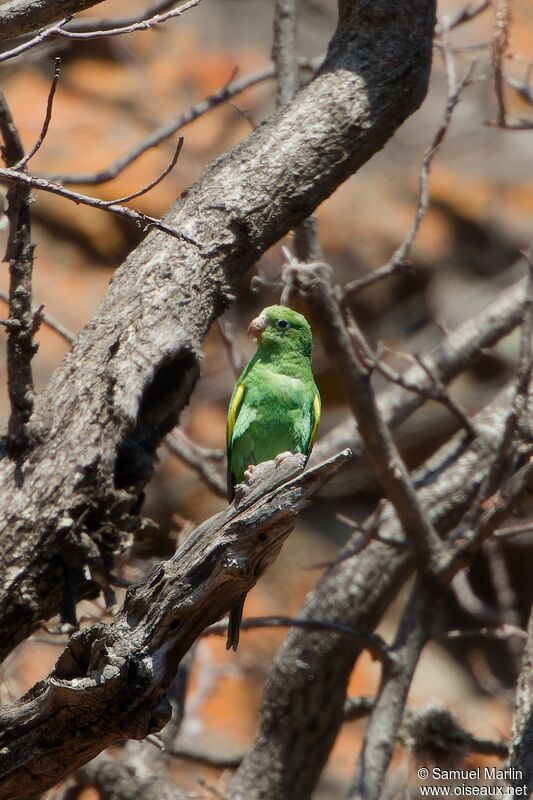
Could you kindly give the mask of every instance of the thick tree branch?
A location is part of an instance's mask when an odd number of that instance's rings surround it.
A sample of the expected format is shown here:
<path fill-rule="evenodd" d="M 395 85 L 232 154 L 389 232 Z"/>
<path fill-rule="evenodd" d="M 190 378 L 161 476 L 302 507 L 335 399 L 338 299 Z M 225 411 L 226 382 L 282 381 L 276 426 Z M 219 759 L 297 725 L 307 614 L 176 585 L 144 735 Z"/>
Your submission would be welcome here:
<path fill-rule="evenodd" d="M 0 464 L 2 495 L 0 506 L 0 655 L 4 655 L 45 618 L 59 611 L 67 578 L 81 596 L 97 590 L 82 570 L 89 556 L 97 570 L 107 569 L 122 532 L 137 528 L 138 492 L 152 474 L 157 445 L 175 424 L 197 377 L 203 337 L 230 301 L 244 274 L 264 251 L 314 210 L 340 183 L 379 150 L 405 118 L 417 108 L 425 95 L 430 68 L 435 11 L 434 0 L 401 0 L 393 10 L 386 0 L 340 3 L 340 19 L 324 63 L 314 80 L 232 151 L 216 160 L 168 213 L 164 223 L 200 245 L 152 231 L 116 273 L 100 309 L 82 333 L 36 403 L 35 416 L 41 438 L 24 467 L 24 485 L 16 486 L 13 466 L 6 458 Z"/>
<path fill-rule="evenodd" d="M 234 606 L 244 592 L 249 591 L 269 564 L 276 558 L 298 515 L 321 485 L 351 457 L 348 451 L 314 469 L 292 477 L 301 470 L 303 458 L 298 455 L 285 459 L 279 467 L 269 461 L 255 469 L 253 485 L 239 487 L 236 500 L 229 508 L 202 524 L 189 536 L 172 559 L 157 566 L 145 579 L 128 589 L 124 605 L 111 624 L 99 623 L 74 635 L 49 678 L 39 684 L 18 703 L 0 712 L 0 799 L 10 800 L 45 790 L 112 743 L 125 738 L 143 738 L 167 723 L 170 711 L 166 692 L 175 676 L 178 665 L 202 630 Z M 76 718 L 76 736 L 72 735 L 73 713 Z"/>
<path fill-rule="evenodd" d="M 24 185 L 11 185 L 7 193 L 9 231 L 8 242 L 4 260 L 9 263 L 9 321 L 7 351 L 8 390 L 11 408 L 6 443 L 9 454 L 18 459 L 30 443 L 29 423 L 34 404 L 34 392 L 31 362 L 37 348 L 32 338 L 35 332 L 35 320 L 32 310 L 32 275 L 34 246 L 31 241 L 30 204 L 30 188 Z M 3 140 L 2 157 L 8 167 L 18 163 L 24 164 L 24 151 L 17 128 L 4 95 L 0 89 L 0 132 Z"/>

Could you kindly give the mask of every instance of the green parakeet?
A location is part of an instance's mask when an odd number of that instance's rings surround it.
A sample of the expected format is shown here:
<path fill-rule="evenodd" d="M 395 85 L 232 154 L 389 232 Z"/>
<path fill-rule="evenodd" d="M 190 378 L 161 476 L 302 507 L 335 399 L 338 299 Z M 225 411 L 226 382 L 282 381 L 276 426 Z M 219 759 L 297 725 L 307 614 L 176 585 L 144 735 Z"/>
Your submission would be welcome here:
<path fill-rule="evenodd" d="M 311 367 L 312 335 L 310 326 L 304 316 L 287 307 L 275 305 L 266 308 L 249 324 L 248 335 L 258 342 L 257 350 L 237 381 L 229 405 L 227 419 L 227 485 L 229 501 L 233 500 L 236 485 L 244 480 L 248 468 L 287 452 L 310 455 L 320 418 L 321 404 Z M 236 650 L 245 598 L 231 610 L 228 631 L 227 647 Z"/>

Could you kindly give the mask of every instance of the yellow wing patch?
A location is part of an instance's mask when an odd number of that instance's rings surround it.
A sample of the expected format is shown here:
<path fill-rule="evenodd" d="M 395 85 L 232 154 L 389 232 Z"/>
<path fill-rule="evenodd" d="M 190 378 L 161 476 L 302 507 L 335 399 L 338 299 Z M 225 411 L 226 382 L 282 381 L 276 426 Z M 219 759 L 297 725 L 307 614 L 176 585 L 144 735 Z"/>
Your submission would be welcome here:
<path fill-rule="evenodd" d="M 230 448 L 234 427 L 243 398 L 244 394 L 244 386 L 241 382 L 237 388 L 228 410 L 227 421 L 227 431 L 226 442 L 228 453 Z"/>
<path fill-rule="evenodd" d="M 317 431 L 320 419 L 321 413 L 321 404 L 320 395 L 316 391 L 313 401 L 313 423 L 308 445 L 307 448 L 307 456 L 309 456 L 311 452 L 313 446 Z"/>

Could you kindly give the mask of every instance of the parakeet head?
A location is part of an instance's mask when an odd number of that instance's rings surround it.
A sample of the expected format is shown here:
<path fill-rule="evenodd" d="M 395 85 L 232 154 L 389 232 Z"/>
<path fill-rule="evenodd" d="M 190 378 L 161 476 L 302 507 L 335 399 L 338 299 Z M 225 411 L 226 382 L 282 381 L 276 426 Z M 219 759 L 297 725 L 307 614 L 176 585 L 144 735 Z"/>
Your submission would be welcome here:
<path fill-rule="evenodd" d="M 258 342 L 258 348 L 267 351 L 281 350 L 285 352 L 295 351 L 310 358 L 312 351 L 312 334 L 310 326 L 303 315 L 285 306 L 275 305 L 263 309 L 260 315 L 251 322 L 248 328 L 248 335 Z"/>

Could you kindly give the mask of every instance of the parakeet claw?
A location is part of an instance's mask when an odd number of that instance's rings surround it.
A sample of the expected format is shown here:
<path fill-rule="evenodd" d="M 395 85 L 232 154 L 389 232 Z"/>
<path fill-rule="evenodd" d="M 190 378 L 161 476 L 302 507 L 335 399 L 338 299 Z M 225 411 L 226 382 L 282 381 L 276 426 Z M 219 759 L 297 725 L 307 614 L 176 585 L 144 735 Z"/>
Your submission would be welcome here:
<path fill-rule="evenodd" d="M 247 468 L 244 472 L 243 476 L 245 481 L 248 483 L 251 481 L 253 473 L 254 473 L 255 469 L 255 465 L 251 464 Z"/>
<path fill-rule="evenodd" d="M 289 457 L 294 454 L 289 451 L 284 451 L 276 456 L 275 461 L 276 467 L 279 467 L 282 462 L 288 457 Z"/>

